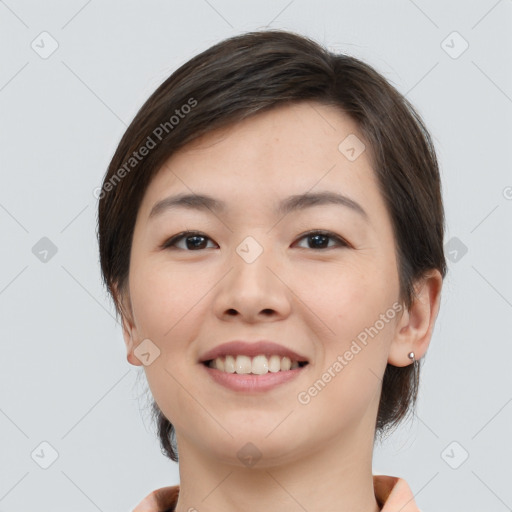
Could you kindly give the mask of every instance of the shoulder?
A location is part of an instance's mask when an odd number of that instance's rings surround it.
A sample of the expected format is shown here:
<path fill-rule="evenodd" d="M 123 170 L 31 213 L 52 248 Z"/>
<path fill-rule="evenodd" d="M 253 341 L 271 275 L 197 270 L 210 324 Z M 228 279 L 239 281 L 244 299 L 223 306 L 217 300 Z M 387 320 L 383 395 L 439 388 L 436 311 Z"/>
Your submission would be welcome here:
<path fill-rule="evenodd" d="M 173 512 L 175 508 L 179 492 L 179 485 L 171 486 L 162 487 L 153 491 L 149 494 L 134 508 L 132 512 Z"/>
<path fill-rule="evenodd" d="M 375 495 L 381 506 L 383 506 L 381 512 L 389 512 L 400 509 L 401 512 L 421 512 L 415 502 L 412 491 L 405 479 L 399 477 L 386 475 L 373 475 Z"/>

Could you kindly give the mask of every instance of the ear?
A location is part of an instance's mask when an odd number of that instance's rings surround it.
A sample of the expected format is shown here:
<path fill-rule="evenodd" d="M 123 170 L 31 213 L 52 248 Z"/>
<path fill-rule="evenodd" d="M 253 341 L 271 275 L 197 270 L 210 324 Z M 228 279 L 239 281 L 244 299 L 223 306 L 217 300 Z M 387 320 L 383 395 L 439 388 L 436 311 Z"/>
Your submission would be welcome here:
<path fill-rule="evenodd" d="M 135 356 L 133 352 L 136 347 L 134 345 L 134 340 L 138 340 L 137 329 L 134 322 L 129 291 L 124 292 L 119 290 L 117 284 L 112 285 L 114 295 L 121 307 L 123 337 L 125 342 L 127 353 L 127 361 L 134 366 L 141 366 L 142 362 Z"/>
<path fill-rule="evenodd" d="M 405 310 L 397 324 L 395 337 L 390 347 L 388 363 L 398 367 L 402 367 L 411 364 L 411 360 L 407 355 L 414 351 L 415 359 L 419 360 L 426 352 L 429 346 L 440 305 L 442 284 L 442 276 L 438 269 L 433 269 L 415 284 L 416 295 L 409 311 Z"/>

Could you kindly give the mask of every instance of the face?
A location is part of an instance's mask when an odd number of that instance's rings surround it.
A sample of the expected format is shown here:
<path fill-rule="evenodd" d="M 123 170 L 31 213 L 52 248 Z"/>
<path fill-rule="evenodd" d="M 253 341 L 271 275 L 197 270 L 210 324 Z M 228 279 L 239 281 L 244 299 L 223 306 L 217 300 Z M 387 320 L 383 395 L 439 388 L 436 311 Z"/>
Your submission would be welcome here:
<path fill-rule="evenodd" d="M 194 450 L 226 462 L 241 465 L 239 449 L 254 450 L 263 456 L 259 465 L 288 460 L 337 445 L 356 450 L 372 441 L 382 378 L 400 319 L 399 286 L 392 225 L 370 163 L 369 147 L 354 122 L 334 107 L 307 102 L 263 112 L 231 127 L 207 135 L 183 148 L 169 159 L 150 183 L 138 212 L 132 245 L 128 286 L 131 314 L 124 332 L 131 364 L 142 365 L 136 351 L 142 341 L 148 364 L 143 366 L 154 399 L 176 430 L 179 450 Z M 223 343 L 235 340 L 250 342 L 269 340 L 300 355 L 308 363 L 296 369 L 257 375 L 227 374 L 200 362 L 205 354 Z M 161 205 L 151 214 L 158 202 L 181 194 L 208 195 L 224 206 Z M 291 196 L 324 193 L 345 196 L 341 200 L 289 202 Z M 243 386 L 257 380 L 274 383 L 256 389 Z M 357 156 L 362 146 L 350 151 L 356 136 L 367 148 Z"/>

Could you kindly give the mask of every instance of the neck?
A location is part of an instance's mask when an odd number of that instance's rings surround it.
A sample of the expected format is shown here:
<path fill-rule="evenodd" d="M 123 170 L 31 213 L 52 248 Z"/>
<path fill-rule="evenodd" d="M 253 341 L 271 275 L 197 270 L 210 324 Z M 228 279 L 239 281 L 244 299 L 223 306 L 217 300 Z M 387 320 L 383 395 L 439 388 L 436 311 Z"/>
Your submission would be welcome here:
<path fill-rule="evenodd" d="M 177 437 L 180 456 L 180 490 L 176 512 L 200 511 L 205 512 L 238 512 L 241 508 L 247 512 L 261 511 L 276 512 L 284 510 L 335 510 L 339 512 L 379 512 L 380 508 L 374 494 L 372 467 L 373 443 L 373 430 L 362 437 L 360 428 L 355 434 L 359 436 L 357 440 L 345 431 L 338 439 L 326 439 L 322 446 L 317 446 L 308 453 L 297 449 L 301 454 L 300 458 L 282 457 L 273 460 L 271 456 L 263 457 L 251 467 L 241 466 L 240 461 L 220 461 L 218 456 L 209 456 L 182 438 Z"/>

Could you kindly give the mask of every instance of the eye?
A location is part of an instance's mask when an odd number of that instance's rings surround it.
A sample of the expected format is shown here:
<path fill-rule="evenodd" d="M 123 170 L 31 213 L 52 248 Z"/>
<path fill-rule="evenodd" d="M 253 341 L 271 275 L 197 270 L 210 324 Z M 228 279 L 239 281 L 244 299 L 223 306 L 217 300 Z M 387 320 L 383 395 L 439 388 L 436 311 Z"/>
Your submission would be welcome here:
<path fill-rule="evenodd" d="M 176 247 L 180 249 L 189 250 L 196 250 L 205 248 L 205 240 L 211 240 L 207 236 L 202 233 L 193 231 L 186 231 L 172 237 L 163 243 L 161 246 L 162 249 L 167 249 L 172 247 Z M 185 247 L 178 247 L 177 243 L 182 240 L 186 241 L 185 242 Z"/>
<path fill-rule="evenodd" d="M 176 248 L 186 250 L 198 250 L 206 248 L 205 244 L 207 240 L 212 240 L 207 236 L 201 232 L 191 231 L 185 231 L 174 236 L 164 242 L 160 247 L 162 249 Z M 328 245 L 328 240 L 330 239 L 337 242 L 338 246 L 349 247 L 348 243 L 340 237 L 329 231 L 317 230 L 306 233 L 299 238 L 299 240 L 308 239 L 313 242 L 313 247 L 305 247 L 307 248 L 324 249 L 332 247 Z M 185 246 L 177 246 L 180 241 L 185 241 Z"/>
<path fill-rule="evenodd" d="M 319 249 L 326 248 L 331 248 L 325 243 L 329 239 L 335 240 L 340 245 L 345 247 L 349 247 L 348 243 L 340 237 L 329 231 L 315 230 L 317 231 L 311 231 L 301 236 L 298 240 L 305 239 L 309 239 L 313 244 L 313 248 Z"/>

